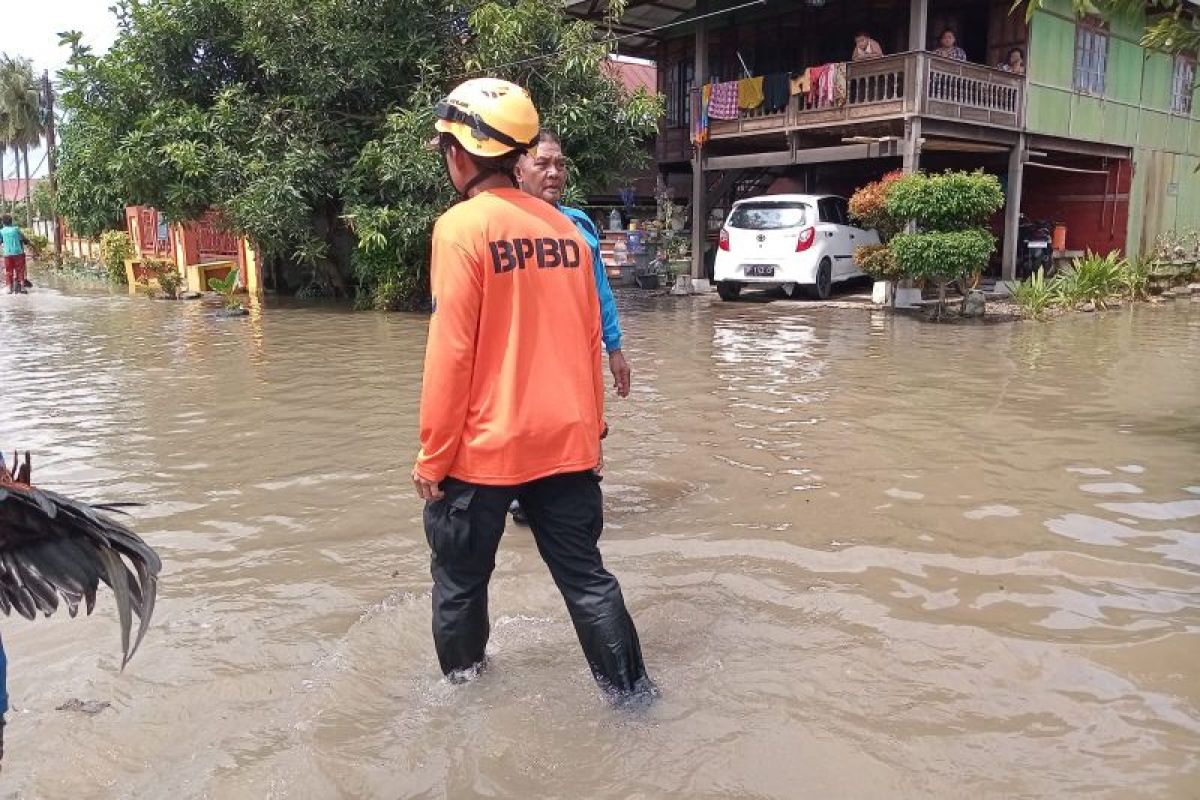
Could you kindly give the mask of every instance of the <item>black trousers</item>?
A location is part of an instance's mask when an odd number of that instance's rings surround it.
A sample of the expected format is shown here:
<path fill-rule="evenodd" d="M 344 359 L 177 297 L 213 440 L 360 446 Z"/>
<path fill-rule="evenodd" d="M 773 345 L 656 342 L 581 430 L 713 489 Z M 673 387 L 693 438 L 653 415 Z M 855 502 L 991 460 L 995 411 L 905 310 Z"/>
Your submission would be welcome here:
<path fill-rule="evenodd" d="M 603 690 L 620 695 L 651 692 L 655 689 L 646 674 L 637 634 L 616 578 L 604 568 L 597 543 L 603 527 L 602 496 L 598 480 L 591 472 L 553 476 L 519 486 L 497 487 L 469 484 L 449 477 L 441 484 L 445 498 L 427 504 L 424 513 L 425 530 L 432 553 L 433 599 L 433 635 L 441 669 L 447 676 L 483 662 L 490 629 L 488 610 L 488 586 L 511 500 L 517 499 L 524 509 L 540 553 L 564 599 L 592 674 Z"/>

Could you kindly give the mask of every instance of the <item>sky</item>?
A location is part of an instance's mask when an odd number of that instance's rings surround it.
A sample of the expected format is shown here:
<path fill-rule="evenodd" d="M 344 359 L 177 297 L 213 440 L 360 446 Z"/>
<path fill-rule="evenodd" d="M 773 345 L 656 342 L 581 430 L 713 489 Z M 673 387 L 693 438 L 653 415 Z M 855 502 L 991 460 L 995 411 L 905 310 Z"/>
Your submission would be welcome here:
<path fill-rule="evenodd" d="M 97 53 L 102 52 L 110 46 L 116 35 L 116 21 L 108 9 L 112 4 L 111 0 L 0 0 L 4 10 L 0 17 L 0 53 L 32 59 L 37 73 L 49 68 L 52 72 L 65 65 L 67 50 L 58 46 L 58 32 L 77 29 L 83 33 L 85 43 L 90 44 Z"/>
<path fill-rule="evenodd" d="M 108 9 L 112 0 L 0 0 L 0 52 L 10 56 L 18 56 L 32 60 L 36 75 L 48 69 L 53 77 L 55 72 L 65 65 L 68 53 L 66 49 L 58 47 L 58 32 L 76 30 L 83 32 L 84 42 L 92 47 L 94 52 L 101 53 L 109 47 L 116 35 L 116 21 Z M 31 166 L 43 161 L 42 153 L 30 151 Z M 40 170 L 34 169 L 35 176 L 45 173 L 44 163 Z M 11 171 L 11 162 L 5 166 Z"/>

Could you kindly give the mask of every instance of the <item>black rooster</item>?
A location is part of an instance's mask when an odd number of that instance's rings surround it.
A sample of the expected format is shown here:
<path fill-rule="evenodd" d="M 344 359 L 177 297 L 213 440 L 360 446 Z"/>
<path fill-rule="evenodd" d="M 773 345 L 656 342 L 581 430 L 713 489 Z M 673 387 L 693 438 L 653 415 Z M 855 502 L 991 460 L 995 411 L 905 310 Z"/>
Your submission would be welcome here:
<path fill-rule="evenodd" d="M 155 551 L 129 529 L 103 512 L 118 512 L 128 504 L 88 505 L 31 485 L 30 457 L 27 451 L 22 465 L 14 454 L 11 472 L 0 453 L 0 608 L 6 616 L 15 611 L 31 621 L 39 612 L 48 616 L 58 609 L 61 597 L 73 618 L 83 602 L 86 614 L 92 613 L 100 580 L 113 590 L 121 626 L 122 670 L 135 653 L 146 632 L 154 608 L 161 560 Z M 3 756 L 4 714 L 7 710 L 6 659 L 0 642 L 0 760 Z M 136 638 L 131 642 L 133 614 L 140 618 Z"/>

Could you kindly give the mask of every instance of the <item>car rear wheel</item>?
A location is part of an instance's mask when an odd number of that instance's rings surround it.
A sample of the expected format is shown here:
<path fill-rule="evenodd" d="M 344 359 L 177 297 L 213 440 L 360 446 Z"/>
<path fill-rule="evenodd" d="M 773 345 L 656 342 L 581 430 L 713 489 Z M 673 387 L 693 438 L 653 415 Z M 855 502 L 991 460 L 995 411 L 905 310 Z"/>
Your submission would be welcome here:
<path fill-rule="evenodd" d="M 732 301 L 737 299 L 740 295 L 743 286 L 740 283 L 733 281 L 720 281 L 717 285 L 718 296 L 724 301 Z"/>
<path fill-rule="evenodd" d="M 827 259 L 821 261 L 817 272 L 815 284 L 806 288 L 806 294 L 811 299 L 822 300 L 826 300 L 830 298 L 832 287 L 832 277 L 831 262 Z"/>

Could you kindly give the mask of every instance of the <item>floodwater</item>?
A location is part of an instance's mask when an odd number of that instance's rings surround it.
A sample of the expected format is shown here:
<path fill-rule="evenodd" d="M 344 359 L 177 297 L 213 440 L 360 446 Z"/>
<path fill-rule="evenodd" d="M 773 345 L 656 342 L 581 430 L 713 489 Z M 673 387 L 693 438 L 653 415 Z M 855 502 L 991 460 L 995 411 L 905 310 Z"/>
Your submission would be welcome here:
<path fill-rule="evenodd" d="M 526 529 L 509 528 L 492 586 L 493 668 L 470 686 L 450 686 L 439 677 L 430 636 L 428 554 L 410 481 L 426 320 L 315 307 L 258 309 L 246 320 L 215 320 L 207 307 L 42 287 L 26 297 L 0 297 L 0 439 L 35 451 L 35 473 L 46 485 L 86 499 L 143 501 L 133 524 L 165 557 L 159 607 L 144 647 L 122 675 L 114 607 L 106 594 L 92 619 L 4 620 L 12 700 L 0 797 L 296 798 L 1197 798 L 1200 787 L 1200 304 L 1185 302 L 1030 324 L 941 328 L 865 310 L 817 309 L 800 302 L 722 304 L 703 298 L 620 299 L 636 386 L 630 399 L 610 403 L 605 560 L 622 581 L 662 701 L 640 714 L 610 709 L 595 692 L 564 609 Z M 97 715 L 55 709 L 71 698 L 112 703 Z"/>

